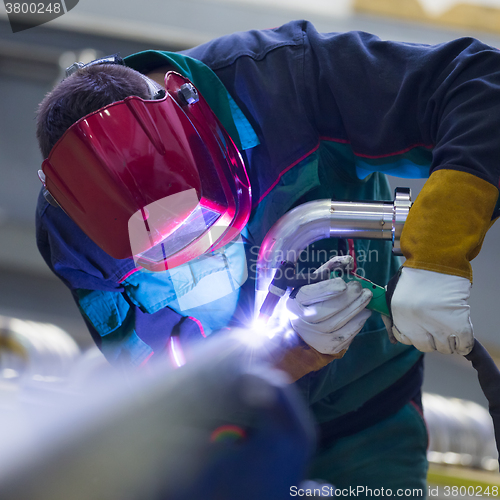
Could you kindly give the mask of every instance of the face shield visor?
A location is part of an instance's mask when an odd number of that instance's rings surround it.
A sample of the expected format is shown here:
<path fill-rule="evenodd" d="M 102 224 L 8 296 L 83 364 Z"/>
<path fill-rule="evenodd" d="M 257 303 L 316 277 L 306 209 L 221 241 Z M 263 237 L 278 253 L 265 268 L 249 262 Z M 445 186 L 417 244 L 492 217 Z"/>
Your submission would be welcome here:
<path fill-rule="evenodd" d="M 112 104 L 84 117 L 70 127 L 56 144 L 43 164 L 39 175 L 47 191 L 74 222 L 103 250 L 116 259 L 133 257 L 137 265 L 152 271 L 171 269 L 225 245 L 237 237 L 249 219 L 251 207 L 250 185 L 243 161 L 235 145 L 206 102 L 189 80 L 174 72 L 168 72 L 165 78 L 166 96 L 156 100 L 146 100 L 133 96 Z"/>

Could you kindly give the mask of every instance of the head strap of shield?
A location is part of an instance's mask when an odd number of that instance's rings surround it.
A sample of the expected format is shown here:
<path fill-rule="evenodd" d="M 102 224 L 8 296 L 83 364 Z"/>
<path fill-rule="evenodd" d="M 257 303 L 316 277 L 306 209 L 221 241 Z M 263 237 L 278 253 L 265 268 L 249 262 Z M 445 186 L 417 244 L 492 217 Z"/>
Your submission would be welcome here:
<path fill-rule="evenodd" d="M 101 64 L 116 64 L 125 66 L 124 60 L 117 54 L 112 55 L 100 58 L 85 64 L 82 62 L 75 62 L 65 70 L 66 78 L 80 69 Z M 165 89 L 159 84 L 139 72 L 139 74 L 148 86 L 152 100 L 161 99 L 166 95 Z"/>

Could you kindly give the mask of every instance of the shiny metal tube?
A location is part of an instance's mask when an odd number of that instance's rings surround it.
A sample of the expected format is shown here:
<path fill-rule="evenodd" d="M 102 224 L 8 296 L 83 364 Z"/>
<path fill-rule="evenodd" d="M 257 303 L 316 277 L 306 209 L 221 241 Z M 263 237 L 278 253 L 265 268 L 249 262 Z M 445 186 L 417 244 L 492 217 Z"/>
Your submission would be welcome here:
<path fill-rule="evenodd" d="M 55 385 L 64 383 L 70 372 L 74 369 L 74 365 L 80 354 L 80 349 L 72 337 L 65 331 L 53 324 L 32 321 L 0 315 L 0 399 L 13 383 L 25 387 L 36 384 Z"/>
<path fill-rule="evenodd" d="M 400 254 L 399 237 L 411 204 L 411 194 L 409 188 L 396 188 L 394 202 L 379 201 L 367 202 L 341 202 L 328 199 L 309 202 L 292 209 L 275 223 L 264 238 L 260 250 L 257 263 L 257 290 L 266 290 L 275 270 L 282 261 L 296 262 L 301 252 L 314 242 L 328 238 L 352 238 L 393 240 L 393 253 Z"/>

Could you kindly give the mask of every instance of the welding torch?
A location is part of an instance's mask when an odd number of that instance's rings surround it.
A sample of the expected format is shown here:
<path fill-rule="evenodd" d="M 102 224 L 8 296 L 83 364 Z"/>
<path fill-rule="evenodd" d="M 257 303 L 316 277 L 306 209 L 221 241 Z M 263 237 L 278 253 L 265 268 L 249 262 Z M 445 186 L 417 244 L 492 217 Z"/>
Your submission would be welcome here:
<path fill-rule="evenodd" d="M 268 292 L 259 312 L 259 320 L 265 322 L 271 317 L 279 301 L 285 294 L 288 288 L 292 288 L 290 294 L 290 298 L 294 299 L 302 286 L 330 279 L 333 272 L 334 275 L 342 268 L 341 264 L 332 268 L 319 269 L 311 273 L 296 273 L 296 267 L 294 263 L 287 261 L 282 261 L 277 269 L 272 281 L 268 288 Z M 373 296 L 367 307 L 369 309 L 384 315 L 390 317 L 390 314 L 386 299 L 386 289 L 361 276 L 349 270 L 344 276 L 345 281 L 357 281 L 364 288 L 368 289 L 372 292 Z"/>

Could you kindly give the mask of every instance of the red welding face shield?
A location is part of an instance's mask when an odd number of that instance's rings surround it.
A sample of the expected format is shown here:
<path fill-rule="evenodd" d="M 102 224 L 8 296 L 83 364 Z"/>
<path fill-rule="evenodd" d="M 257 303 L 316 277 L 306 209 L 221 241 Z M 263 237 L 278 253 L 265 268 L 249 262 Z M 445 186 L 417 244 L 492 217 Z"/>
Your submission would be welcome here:
<path fill-rule="evenodd" d="M 103 250 L 116 259 L 133 257 L 137 265 L 152 271 L 163 271 L 185 263 L 205 253 L 223 247 L 238 235 L 249 219 L 251 204 L 250 186 L 245 167 L 237 148 L 206 102 L 189 80 L 174 72 L 168 72 L 165 78 L 166 96 L 158 100 L 146 100 L 133 96 L 107 106 L 81 119 L 68 129 L 43 163 L 40 176 L 47 190 L 72 220 Z"/>

